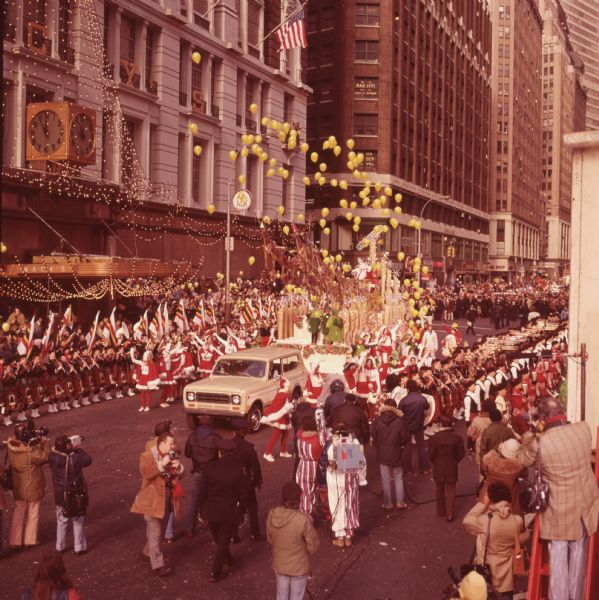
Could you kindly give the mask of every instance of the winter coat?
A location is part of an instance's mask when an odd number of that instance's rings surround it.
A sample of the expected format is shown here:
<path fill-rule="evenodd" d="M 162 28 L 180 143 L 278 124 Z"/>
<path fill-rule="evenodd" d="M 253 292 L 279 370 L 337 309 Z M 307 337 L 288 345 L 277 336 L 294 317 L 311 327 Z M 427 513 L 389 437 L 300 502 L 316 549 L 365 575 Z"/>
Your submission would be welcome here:
<path fill-rule="evenodd" d="M 273 568 L 277 574 L 288 576 L 304 576 L 311 574 L 309 555 L 314 553 L 319 545 L 319 539 L 310 517 L 298 510 L 279 506 L 269 511 L 266 528 L 267 538 L 273 549 Z"/>
<path fill-rule="evenodd" d="M 362 409 L 357 406 L 354 401 L 347 401 L 333 410 L 331 420 L 331 425 L 334 431 L 338 424 L 344 424 L 347 432 L 350 433 L 362 443 L 364 444 L 368 443 L 370 434 L 368 419 Z"/>
<path fill-rule="evenodd" d="M 43 445 L 37 444 L 29 446 L 14 438 L 8 438 L 8 451 L 9 461 L 12 468 L 13 494 L 15 500 L 31 502 L 38 502 L 44 497 L 45 481 L 43 467 L 48 461 L 48 456 L 50 452 L 50 443 L 46 441 Z"/>
<path fill-rule="evenodd" d="M 424 430 L 424 420 L 426 411 L 429 409 L 429 402 L 423 395 L 418 392 L 410 392 L 399 402 L 399 409 L 403 412 L 406 422 L 407 427 L 410 433 L 415 433 Z"/>
<path fill-rule="evenodd" d="M 51 471 L 55 497 L 55 506 L 64 506 L 66 464 L 67 459 L 70 455 L 69 476 L 69 484 L 75 484 L 84 481 L 83 468 L 88 467 L 92 461 L 91 457 L 81 448 L 77 448 L 69 455 L 53 449 L 49 456 L 48 460 Z"/>
<path fill-rule="evenodd" d="M 345 402 L 346 391 L 337 391 L 334 392 L 326 398 L 324 408 L 324 416 L 327 423 L 330 427 L 333 410 L 340 406 Z"/>
<path fill-rule="evenodd" d="M 589 537 L 596 532 L 599 514 L 599 490 L 591 468 L 591 456 L 592 440 L 590 427 L 585 421 L 546 429 L 540 436 L 542 478 L 549 484 L 549 501 L 547 510 L 539 515 L 541 538 L 549 540 L 575 540 L 580 539 L 582 521 Z M 524 435 L 518 459 L 528 466 L 536 463 L 536 447 L 534 434 L 529 432 Z"/>
<path fill-rule="evenodd" d="M 506 500 L 488 506 L 483 503 L 477 503 L 464 518 L 463 523 L 468 532 L 477 536 L 476 549 L 476 564 L 482 564 L 484 559 L 487 527 L 489 519 L 488 514 L 492 515 L 488 548 L 486 560 L 491 569 L 493 586 L 495 590 L 501 593 L 512 591 L 514 587 L 513 578 L 513 557 L 516 532 L 518 533 L 521 544 L 525 543 L 529 536 L 529 532 L 524 528 L 523 519 L 519 516 L 512 514 L 510 505 Z"/>
<path fill-rule="evenodd" d="M 502 483 L 508 487 L 512 493 L 512 513 L 522 515 L 519 499 L 519 492 L 518 477 L 527 477 L 527 468 L 522 465 L 518 460 L 504 457 L 496 451 L 492 450 L 483 457 L 482 469 L 485 474 L 485 479 L 482 487 L 479 493 L 479 499 L 482 500 L 486 495 L 488 487 L 491 483 Z"/>
<path fill-rule="evenodd" d="M 261 469 L 260 465 L 254 445 L 242 437 L 236 436 L 234 441 L 236 445 L 233 455 L 235 459 L 241 466 L 248 486 L 255 487 L 261 487 L 263 481 Z"/>
<path fill-rule="evenodd" d="M 490 450 L 498 450 L 499 445 L 503 442 L 509 439 L 515 438 L 514 432 L 502 423 L 492 423 L 482 432 L 479 450 L 479 457 L 482 464 L 482 459 Z"/>
<path fill-rule="evenodd" d="M 164 468 L 158 461 L 159 456 L 157 448 L 152 448 L 151 450 L 143 452 L 140 456 L 139 463 L 140 473 L 142 477 L 142 482 L 138 493 L 131 509 L 131 512 L 161 519 L 165 516 L 166 508 L 167 489 L 165 480 L 162 475 Z M 176 515 L 178 512 L 178 500 L 175 500 L 173 507 Z"/>
<path fill-rule="evenodd" d="M 376 418 L 373 424 L 372 434 L 373 442 L 377 449 L 377 459 L 380 464 L 395 467 L 402 465 L 402 447 L 410 441 L 411 437 L 406 425 L 404 418 L 397 409 L 382 405 L 380 416 Z"/>
<path fill-rule="evenodd" d="M 192 472 L 197 473 L 203 470 L 206 464 L 210 462 L 218 459 L 218 453 L 217 444 L 221 437 L 211 426 L 200 425 L 196 430 L 189 435 L 185 445 L 185 456 L 192 460 L 193 467 Z"/>
<path fill-rule="evenodd" d="M 432 464 L 433 476 L 434 481 L 440 483 L 456 483 L 458 479 L 458 463 L 465 457 L 465 451 L 462 437 L 451 429 L 442 429 L 428 440 L 428 448 L 429 458 Z"/>
<path fill-rule="evenodd" d="M 487 416 L 478 414 L 472 421 L 467 431 L 467 435 L 475 440 L 475 461 L 477 465 L 481 465 L 480 448 L 481 437 L 484 431 L 488 428 L 491 423 L 490 418 Z"/>
<path fill-rule="evenodd" d="M 307 402 L 300 402 L 297 406 L 291 417 L 292 425 L 295 432 L 302 428 L 303 419 L 307 416 L 315 417 L 316 411 L 315 406 Z"/>
<path fill-rule="evenodd" d="M 248 484 L 241 465 L 233 454 L 229 454 L 218 460 L 208 463 L 203 469 L 204 476 L 200 479 L 199 496 L 199 505 L 200 513 L 205 520 L 212 522 L 240 525 L 242 516 L 246 511 L 248 496 Z"/>

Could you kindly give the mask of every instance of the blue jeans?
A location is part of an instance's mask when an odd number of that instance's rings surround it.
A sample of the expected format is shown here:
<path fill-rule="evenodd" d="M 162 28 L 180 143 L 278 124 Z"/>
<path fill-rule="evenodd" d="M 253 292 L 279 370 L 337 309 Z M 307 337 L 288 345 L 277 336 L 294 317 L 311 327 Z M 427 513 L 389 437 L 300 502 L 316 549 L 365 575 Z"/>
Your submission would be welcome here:
<path fill-rule="evenodd" d="M 387 465 L 380 464 L 381 479 L 383 494 L 383 503 L 387 505 L 393 504 L 391 484 L 393 481 L 395 492 L 395 503 L 399 504 L 404 502 L 404 494 L 403 471 L 401 466 L 391 467 Z"/>
<path fill-rule="evenodd" d="M 307 584 L 308 576 L 287 576 L 276 573 L 277 591 L 277 595 L 276 600 L 303 600 Z"/>
<path fill-rule="evenodd" d="M 192 472 L 193 484 L 188 519 L 188 531 L 192 533 L 195 532 L 199 509 L 199 491 L 201 479 L 203 477 L 202 473 Z"/>
<path fill-rule="evenodd" d="M 66 548 L 66 538 L 69 521 L 73 526 L 74 548 L 75 552 L 85 551 L 87 547 L 84 529 L 85 516 L 68 519 L 63 514 L 63 507 L 56 505 L 57 536 L 56 534 L 56 550 L 60 552 Z"/>

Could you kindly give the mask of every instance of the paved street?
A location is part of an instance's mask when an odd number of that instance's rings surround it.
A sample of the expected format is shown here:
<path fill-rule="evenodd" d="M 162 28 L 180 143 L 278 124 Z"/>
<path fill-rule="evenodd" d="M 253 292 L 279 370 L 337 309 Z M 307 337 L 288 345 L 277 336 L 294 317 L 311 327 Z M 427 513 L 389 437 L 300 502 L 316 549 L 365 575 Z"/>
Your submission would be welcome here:
<path fill-rule="evenodd" d="M 248 599 L 274 597 L 274 577 L 270 564 L 270 548 L 266 542 L 249 542 L 247 526 L 242 529 L 243 542 L 233 547 L 234 563 L 232 576 L 217 585 L 208 582 L 213 545 L 205 529 L 193 539 L 181 538 L 165 549 L 167 560 L 175 566 L 175 574 L 166 580 L 155 578 L 141 552 L 145 538 L 143 517 L 128 512 L 140 482 L 137 463 L 138 457 L 156 422 L 165 418 L 173 419 L 176 439 L 182 447 L 188 434 L 181 404 L 141 414 L 137 412 L 137 398 L 126 398 L 54 415 L 48 415 L 39 420 L 50 428 L 52 440 L 58 434 L 82 434 L 86 439 L 83 445 L 95 460 L 86 473 L 90 490 L 91 503 L 87 521 L 88 555 L 79 558 L 69 551 L 65 556 L 67 567 L 84 599 L 107 598 L 181 598 Z M 309 598 L 322 600 L 330 598 L 385 599 L 427 599 L 440 597 L 440 590 L 447 585 L 446 567 L 450 565 L 458 566 L 469 558 L 474 540 L 463 531 L 459 518 L 451 525 L 435 516 L 433 482 L 421 475 L 409 483 L 408 490 L 412 503 L 409 511 L 387 515 L 381 511 L 380 484 L 372 448 L 368 448 L 369 486 L 361 491 L 361 530 L 352 549 L 338 550 L 328 542 L 328 529 L 320 528 L 321 546 L 313 561 L 314 577 L 309 584 Z M 54 514 L 49 470 L 47 472 L 47 492 L 41 508 L 40 527 L 41 547 L 18 554 L 0 562 L 3 575 L 1 598 L 20 598 L 20 593 L 32 581 L 38 559 L 54 542 Z M 279 459 L 273 464 L 262 462 L 265 484 L 259 496 L 262 523 L 268 509 L 278 503 L 281 485 L 291 477 L 292 460 Z M 476 474 L 473 462 L 465 458 L 460 467 L 458 518 L 472 505 Z M 251 438 L 261 455 L 270 431 L 263 430 Z M 1 428 L 0 439 L 6 439 L 13 428 Z M 220 428 L 222 435 L 233 435 L 227 424 Z M 183 515 L 189 503 L 183 498 Z M 185 458 L 185 467 L 189 472 L 190 462 Z M 5 515 L 5 530 L 10 522 Z M 183 526 L 179 519 L 177 529 Z"/>

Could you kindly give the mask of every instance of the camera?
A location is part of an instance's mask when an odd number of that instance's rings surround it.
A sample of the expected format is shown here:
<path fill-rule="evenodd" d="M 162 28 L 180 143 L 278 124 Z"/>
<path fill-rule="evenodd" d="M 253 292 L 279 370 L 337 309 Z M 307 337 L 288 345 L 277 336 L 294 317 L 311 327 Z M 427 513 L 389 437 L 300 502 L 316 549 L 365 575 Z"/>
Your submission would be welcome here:
<path fill-rule="evenodd" d="M 80 447 L 82 443 L 85 439 L 83 436 L 79 435 L 73 435 L 68 437 L 69 441 L 70 441 L 73 448 L 74 449 Z"/>
<path fill-rule="evenodd" d="M 171 450 L 168 455 L 171 461 L 173 461 L 179 459 L 179 452 L 175 451 L 176 450 Z"/>
<path fill-rule="evenodd" d="M 36 428 L 33 421 L 29 420 L 26 424 L 16 428 L 15 433 L 15 437 L 24 443 L 30 446 L 41 442 L 42 438 L 48 437 L 49 433 L 49 428 L 42 426 Z"/>

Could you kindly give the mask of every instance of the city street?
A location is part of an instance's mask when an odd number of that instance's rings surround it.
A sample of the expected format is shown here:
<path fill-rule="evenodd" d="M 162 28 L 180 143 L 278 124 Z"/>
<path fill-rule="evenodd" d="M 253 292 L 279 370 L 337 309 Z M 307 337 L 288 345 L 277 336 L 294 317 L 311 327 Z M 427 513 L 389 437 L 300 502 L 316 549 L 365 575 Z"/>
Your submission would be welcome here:
<path fill-rule="evenodd" d="M 251 543 L 247 525 L 241 529 L 242 543 L 232 546 L 234 559 L 233 574 L 223 582 L 212 584 L 208 582 L 213 545 L 207 529 L 192 538 L 181 537 L 172 545 L 164 546 L 167 559 L 175 568 L 175 574 L 164 580 L 154 577 L 141 553 L 145 538 L 145 524 L 142 517 L 128 512 L 139 485 L 138 457 L 157 422 L 167 418 L 172 420 L 178 445 L 183 446 L 188 433 L 181 404 L 140 414 L 136 397 L 109 401 L 77 410 L 42 417 L 37 423 L 49 426 L 51 440 L 60 434 L 85 436 L 84 448 L 93 456 L 93 463 L 86 472 L 90 493 L 90 505 L 86 529 L 90 553 L 79 558 L 70 551 L 64 555 L 68 570 L 84 598 L 182 598 L 246 599 L 274 597 L 274 575 L 270 566 L 271 554 L 268 542 Z M 437 598 L 449 581 L 446 572 L 448 565 L 458 567 L 469 559 L 474 540 L 462 529 L 460 519 L 472 505 L 476 473 L 473 461 L 467 458 L 460 465 L 458 518 L 451 524 L 435 516 L 434 487 L 431 478 L 418 476 L 409 480 L 410 511 L 387 515 L 381 510 L 380 483 L 373 448 L 369 447 L 366 452 L 369 463 L 368 486 L 361 490 L 361 530 L 352 549 L 339 550 L 331 545 L 324 525 L 319 528 L 321 546 L 313 560 L 314 575 L 309 584 L 310 598 L 413 599 Z M 55 522 L 49 469 L 46 473 L 47 488 L 40 515 L 40 547 L 14 555 L 0 563 L 4 574 L 2 598 L 17 598 L 34 576 L 37 561 L 45 551 L 53 547 Z M 279 502 L 281 485 L 291 477 L 292 460 L 279 459 L 273 464 L 261 460 L 265 483 L 259 495 L 261 524 L 265 521 L 267 511 Z M 268 427 L 250 438 L 257 448 L 260 458 L 270 432 Z M 229 424 L 221 423 L 218 430 L 225 436 L 233 436 Z M 2 428 L 0 438 L 6 440 L 13 428 Z M 187 514 L 188 499 L 183 498 L 183 517 Z M 488 322 L 480 321 L 481 332 L 490 327 Z M 183 520 L 176 520 L 176 531 L 181 531 Z M 190 461 L 183 459 L 187 472 L 191 469 Z M 5 531 L 11 522 L 6 516 Z M 185 478 L 182 485 L 189 491 Z"/>

